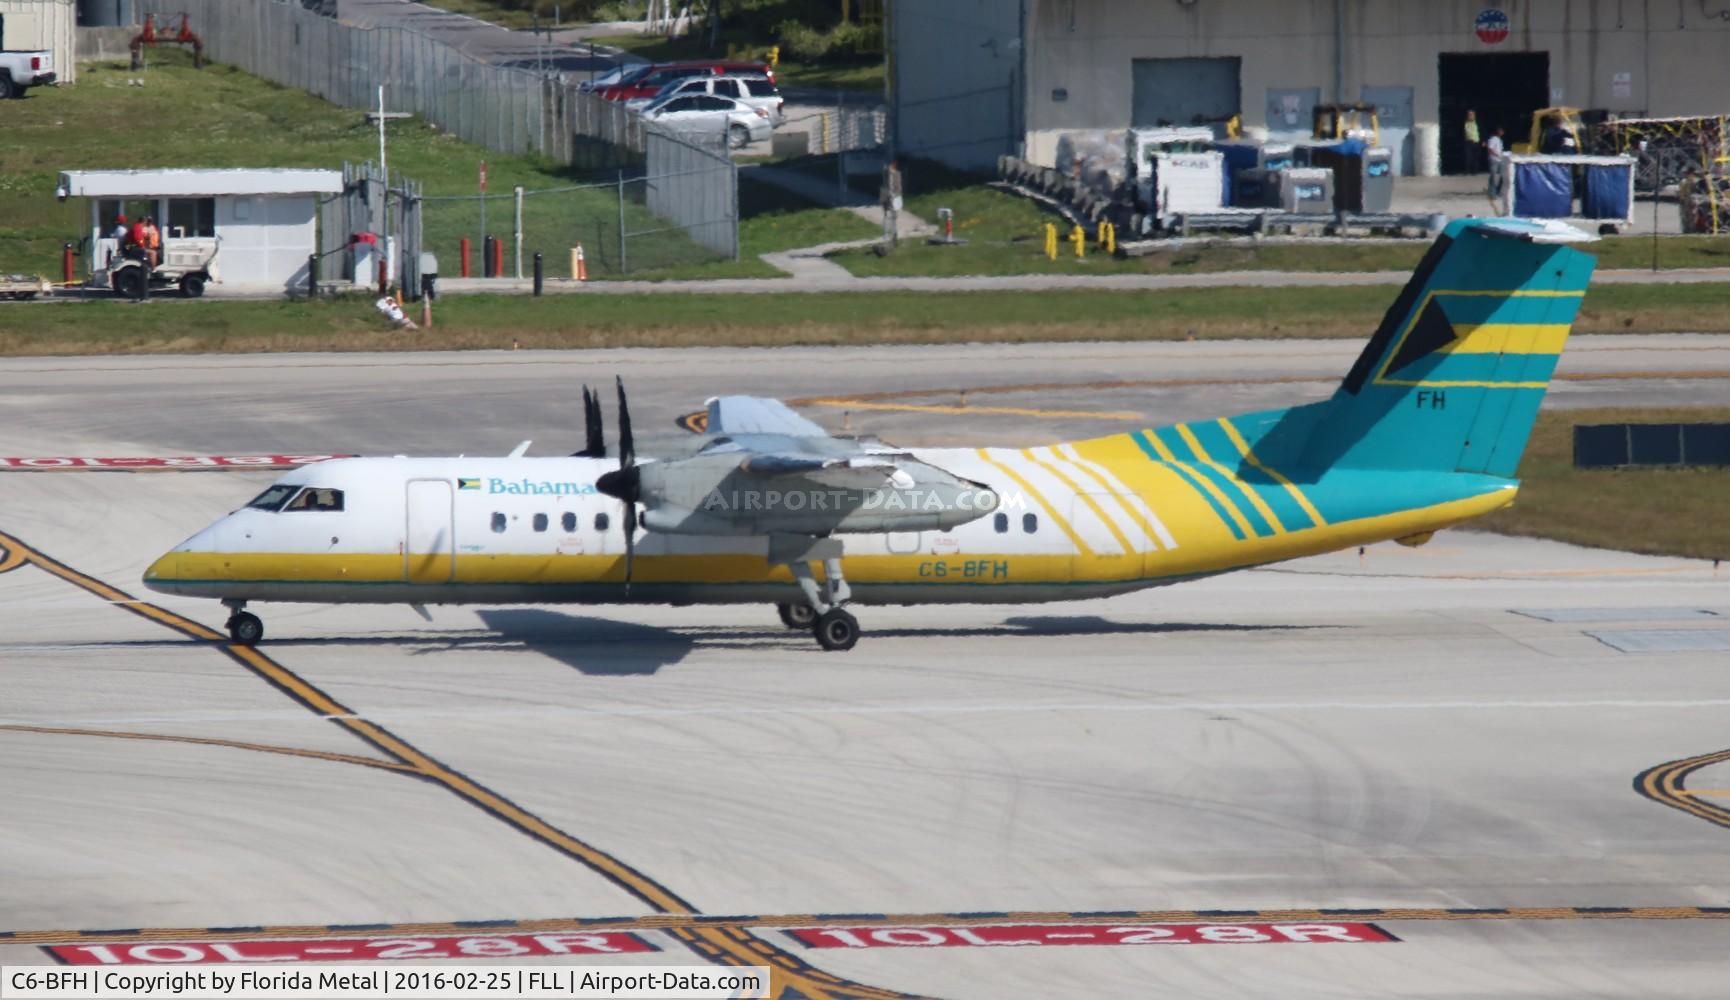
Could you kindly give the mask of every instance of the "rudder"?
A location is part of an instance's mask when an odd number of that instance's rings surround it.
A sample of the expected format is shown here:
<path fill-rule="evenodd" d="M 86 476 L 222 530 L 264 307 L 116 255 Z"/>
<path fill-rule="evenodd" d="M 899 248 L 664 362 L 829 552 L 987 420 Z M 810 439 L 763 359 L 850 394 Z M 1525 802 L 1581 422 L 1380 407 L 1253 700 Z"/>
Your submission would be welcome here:
<path fill-rule="evenodd" d="M 1386 315 L 1309 436 L 1302 464 L 1315 470 L 1333 467 L 1472 472 L 1512 478 L 1593 270 L 1595 259 L 1564 244 L 1592 239 L 1566 225 L 1505 219 L 1467 220 L 1452 222 L 1434 244 Z"/>

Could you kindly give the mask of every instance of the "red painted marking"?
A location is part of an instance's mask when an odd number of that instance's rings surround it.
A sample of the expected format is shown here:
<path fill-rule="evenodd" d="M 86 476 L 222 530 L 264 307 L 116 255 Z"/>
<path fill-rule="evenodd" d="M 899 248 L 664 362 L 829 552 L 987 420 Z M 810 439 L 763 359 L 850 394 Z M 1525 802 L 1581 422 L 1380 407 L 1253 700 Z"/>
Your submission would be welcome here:
<path fill-rule="evenodd" d="M 214 942 L 145 942 L 141 943 L 43 946 L 43 950 L 65 965 L 252 963 L 418 960 L 433 959 L 507 959 L 568 955 L 639 954 L 659 950 L 637 934 L 613 931 L 453 936 L 255 940 Z"/>
<path fill-rule="evenodd" d="M 877 926 L 802 928 L 786 931 L 797 940 L 811 948 L 960 947 L 1001 947 L 1083 945 L 1161 945 L 1287 943 L 1367 943 L 1399 940 L 1372 923 L 1258 923 L 1254 924 L 1102 924 L 885 927 Z"/>
<path fill-rule="evenodd" d="M 54 457 L 0 457 L 0 469 L 120 469 L 143 468 L 249 467 L 264 468 L 291 467 L 356 456 L 348 455 L 278 455 L 249 456 L 107 457 L 60 456 Z"/>

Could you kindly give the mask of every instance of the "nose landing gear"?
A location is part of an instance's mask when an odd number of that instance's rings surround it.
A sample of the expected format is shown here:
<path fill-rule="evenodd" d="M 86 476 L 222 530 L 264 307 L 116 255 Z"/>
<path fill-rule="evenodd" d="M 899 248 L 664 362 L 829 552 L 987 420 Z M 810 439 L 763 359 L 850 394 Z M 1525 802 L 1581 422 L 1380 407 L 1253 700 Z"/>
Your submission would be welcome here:
<path fill-rule="evenodd" d="M 256 646 L 263 636 L 263 624 L 259 616 L 243 611 L 247 601 L 230 599 L 221 602 L 232 611 L 225 625 L 233 642 L 248 647 Z"/>

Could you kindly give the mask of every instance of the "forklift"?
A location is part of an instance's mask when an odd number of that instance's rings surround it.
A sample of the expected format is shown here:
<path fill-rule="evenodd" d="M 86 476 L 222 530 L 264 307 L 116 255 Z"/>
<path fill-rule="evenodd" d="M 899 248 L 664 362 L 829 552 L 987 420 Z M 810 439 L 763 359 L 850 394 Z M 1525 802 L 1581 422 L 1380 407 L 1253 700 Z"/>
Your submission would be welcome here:
<path fill-rule="evenodd" d="M 1370 147 L 1380 147 L 1379 121 L 1376 104 L 1362 102 L 1318 104 L 1313 109 L 1312 138 L 1324 141 L 1339 141 L 1347 139 L 1361 139 Z"/>

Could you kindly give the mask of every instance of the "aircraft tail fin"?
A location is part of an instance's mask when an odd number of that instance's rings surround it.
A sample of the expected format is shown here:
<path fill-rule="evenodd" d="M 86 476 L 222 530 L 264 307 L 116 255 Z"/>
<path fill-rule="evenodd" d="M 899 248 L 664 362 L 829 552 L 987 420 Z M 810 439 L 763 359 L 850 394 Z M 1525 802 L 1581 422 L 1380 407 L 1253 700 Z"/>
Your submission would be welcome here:
<path fill-rule="evenodd" d="M 1316 408 L 1299 465 L 1315 471 L 1335 467 L 1478 473 L 1512 479 L 1592 273 L 1595 258 L 1566 245 L 1596 239 L 1563 224 L 1507 219 L 1464 219 L 1451 223 L 1428 251 L 1332 399 Z"/>

